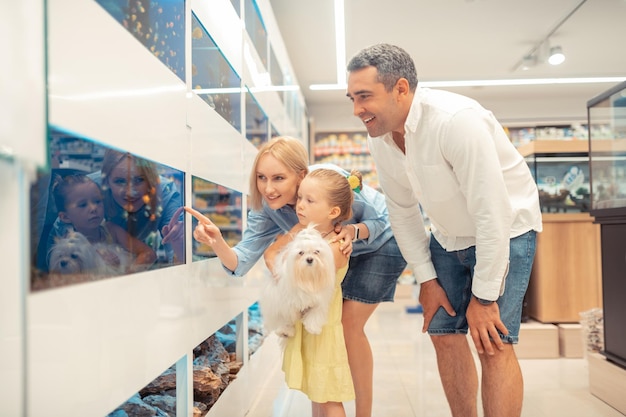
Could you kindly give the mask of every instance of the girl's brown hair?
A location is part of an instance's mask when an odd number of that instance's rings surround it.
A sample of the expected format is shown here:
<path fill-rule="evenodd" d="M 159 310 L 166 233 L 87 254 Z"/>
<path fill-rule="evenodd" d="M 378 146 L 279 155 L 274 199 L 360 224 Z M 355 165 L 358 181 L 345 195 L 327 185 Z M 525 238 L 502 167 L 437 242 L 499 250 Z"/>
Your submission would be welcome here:
<path fill-rule="evenodd" d="M 268 154 L 271 155 L 290 169 L 297 174 L 303 173 L 305 176 L 308 171 L 308 153 L 303 143 L 299 140 L 295 138 L 286 136 L 281 136 L 273 138 L 262 146 L 257 153 L 250 175 L 250 205 L 252 209 L 259 210 L 262 208 L 263 197 L 257 186 L 257 169 L 260 158 Z"/>
<path fill-rule="evenodd" d="M 311 171 L 307 176 L 307 178 L 318 180 L 318 185 L 326 191 L 326 195 L 330 206 L 336 206 L 340 208 L 341 214 L 335 220 L 335 224 L 352 218 L 352 206 L 354 199 L 354 194 L 347 177 L 334 170 L 322 168 Z M 350 174 L 358 178 L 359 186 L 362 187 L 362 177 L 360 172 L 353 170 Z"/>

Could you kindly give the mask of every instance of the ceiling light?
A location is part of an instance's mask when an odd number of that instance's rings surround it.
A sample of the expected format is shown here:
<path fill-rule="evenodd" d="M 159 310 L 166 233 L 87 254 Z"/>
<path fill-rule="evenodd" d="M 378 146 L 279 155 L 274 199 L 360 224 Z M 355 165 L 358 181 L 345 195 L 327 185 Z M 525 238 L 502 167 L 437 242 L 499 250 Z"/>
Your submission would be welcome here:
<path fill-rule="evenodd" d="M 565 59 L 565 55 L 563 54 L 562 49 L 559 45 L 554 47 L 550 48 L 550 52 L 549 56 L 548 61 L 551 65 L 559 65 L 563 63 Z"/>

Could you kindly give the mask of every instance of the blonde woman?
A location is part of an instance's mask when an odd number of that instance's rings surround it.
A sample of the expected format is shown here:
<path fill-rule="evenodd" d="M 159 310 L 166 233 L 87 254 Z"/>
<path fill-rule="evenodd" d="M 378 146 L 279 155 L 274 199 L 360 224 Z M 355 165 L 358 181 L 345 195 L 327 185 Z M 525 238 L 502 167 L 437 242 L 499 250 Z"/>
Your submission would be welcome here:
<path fill-rule="evenodd" d="M 406 265 L 391 231 L 384 196 L 370 187 L 365 186 L 355 195 L 352 207 L 352 217 L 344 222 L 335 239 L 345 241 L 341 246 L 344 254 L 350 254 L 349 268 L 342 284 L 343 298 L 342 319 L 348 356 L 356 397 L 356 417 L 371 417 L 373 390 L 373 356 L 364 328 L 366 323 L 380 302 L 393 302 L 397 280 Z M 335 170 L 347 178 L 349 173 L 337 166 L 326 164 L 308 166 L 308 154 L 302 142 L 297 139 L 283 136 L 274 138 L 260 148 L 255 160 L 250 177 L 251 208 L 242 240 L 232 249 L 222 236 L 219 228 L 204 216 L 194 231 L 194 238 L 200 242 L 210 245 L 227 270 L 234 276 L 241 276 L 248 272 L 279 234 L 288 233 L 298 222 L 298 217 L 295 209 L 299 185 L 309 171 L 324 168 Z"/>

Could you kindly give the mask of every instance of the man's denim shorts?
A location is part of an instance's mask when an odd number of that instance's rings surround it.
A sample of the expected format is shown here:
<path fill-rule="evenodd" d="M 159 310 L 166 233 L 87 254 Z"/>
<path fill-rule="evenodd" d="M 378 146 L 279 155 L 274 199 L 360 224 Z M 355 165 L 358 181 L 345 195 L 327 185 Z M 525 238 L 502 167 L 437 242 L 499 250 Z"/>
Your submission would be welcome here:
<path fill-rule="evenodd" d="M 463 250 L 448 252 L 431 236 L 430 247 L 432 260 L 436 270 L 439 282 L 445 291 L 457 315 L 453 317 L 449 316 L 443 308 L 439 309 L 433 318 L 428 329 L 429 335 L 462 334 L 467 334 L 468 326 L 465 314 L 472 295 L 471 289 L 476 259 L 474 246 Z M 508 330 L 508 335 L 500 335 L 503 342 L 513 344 L 518 343 L 523 301 L 528 285 L 536 248 L 536 231 L 530 231 L 510 240 L 510 262 L 503 295 L 497 300 L 502 321 Z"/>
<path fill-rule="evenodd" d="M 393 301 L 398 278 L 406 268 L 406 262 L 401 254 L 395 238 L 393 236 L 375 252 L 358 255 L 350 258 L 349 267 L 342 284 L 343 298 L 369 304 L 375 304 L 388 301 Z"/>

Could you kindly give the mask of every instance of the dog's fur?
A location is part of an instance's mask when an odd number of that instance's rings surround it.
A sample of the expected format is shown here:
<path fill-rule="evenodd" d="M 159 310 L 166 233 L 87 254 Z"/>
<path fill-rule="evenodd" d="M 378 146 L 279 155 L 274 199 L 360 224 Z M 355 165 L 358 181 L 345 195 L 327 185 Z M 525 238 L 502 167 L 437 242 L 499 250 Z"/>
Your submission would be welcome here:
<path fill-rule="evenodd" d="M 114 245 L 100 244 L 92 245 L 84 235 L 78 232 L 70 231 L 65 237 L 57 239 L 50 250 L 49 257 L 49 269 L 50 273 L 61 274 L 91 274 L 95 277 L 99 277 L 121 275 L 128 265 L 130 260 L 129 255 L 122 248 L 118 248 Z M 113 251 L 120 261 L 118 265 L 108 265 L 101 254 L 105 251 Z"/>
<path fill-rule="evenodd" d="M 261 296 L 260 302 L 264 320 L 264 324 L 268 332 L 274 331 L 280 338 L 292 337 L 295 333 L 295 323 L 301 319 L 306 330 L 312 334 L 319 334 L 327 321 L 330 303 L 333 296 L 336 278 L 334 258 L 332 249 L 317 230 L 310 226 L 298 233 L 293 240 L 282 249 L 275 259 L 274 278 L 265 288 Z"/>

